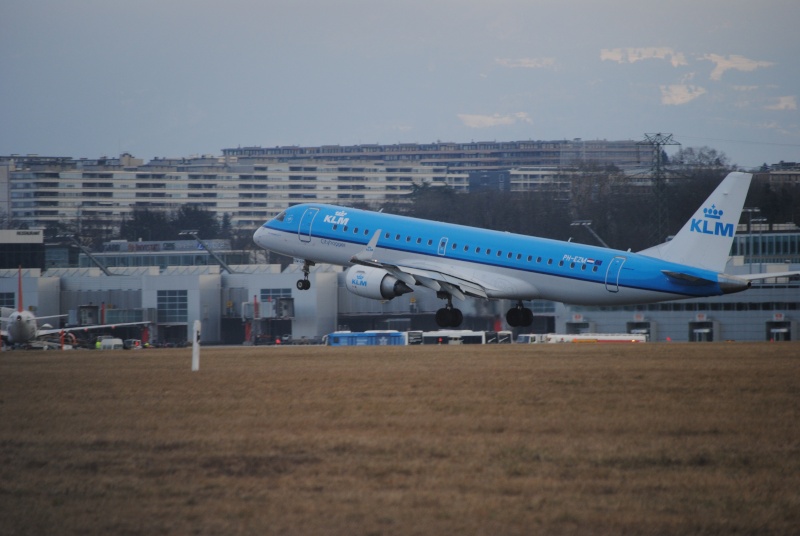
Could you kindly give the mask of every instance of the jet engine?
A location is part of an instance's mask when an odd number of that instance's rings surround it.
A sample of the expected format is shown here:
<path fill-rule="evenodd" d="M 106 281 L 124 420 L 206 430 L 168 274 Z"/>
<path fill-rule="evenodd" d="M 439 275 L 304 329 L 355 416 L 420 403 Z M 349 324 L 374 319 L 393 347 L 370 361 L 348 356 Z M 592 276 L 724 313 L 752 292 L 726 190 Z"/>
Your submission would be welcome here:
<path fill-rule="evenodd" d="M 408 285 L 393 276 L 383 269 L 356 265 L 350 268 L 345 274 L 346 286 L 349 291 L 360 296 L 378 300 L 389 300 L 393 298 L 413 291 Z"/>

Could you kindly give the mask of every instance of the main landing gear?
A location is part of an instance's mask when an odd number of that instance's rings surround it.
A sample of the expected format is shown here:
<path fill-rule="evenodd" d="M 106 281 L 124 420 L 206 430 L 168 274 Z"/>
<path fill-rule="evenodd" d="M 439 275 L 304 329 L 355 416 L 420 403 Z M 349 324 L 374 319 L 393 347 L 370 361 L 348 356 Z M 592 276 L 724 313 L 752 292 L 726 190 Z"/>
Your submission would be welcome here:
<path fill-rule="evenodd" d="M 515 307 L 509 310 L 506 315 L 506 321 L 510 327 L 529 327 L 533 322 L 533 312 L 528 308 L 524 307 L 522 301 L 520 300 Z"/>
<path fill-rule="evenodd" d="M 304 273 L 304 278 L 297 281 L 296 286 L 298 290 L 307 290 L 311 288 L 311 283 L 309 279 L 308 279 L 311 265 L 312 266 L 316 264 L 313 261 L 305 260 L 302 269 L 303 275 Z"/>
<path fill-rule="evenodd" d="M 436 293 L 438 298 L 447 299 L 447 305 L 444 307 L 437 310 L 435 318 L 438 326 L 442 328 L 455 328 L 460 326 L 463 320 L 463 313 L 458 309 L 453 307 L 452 302 L 452 297 L 449 293 L 443 292 Z"/>

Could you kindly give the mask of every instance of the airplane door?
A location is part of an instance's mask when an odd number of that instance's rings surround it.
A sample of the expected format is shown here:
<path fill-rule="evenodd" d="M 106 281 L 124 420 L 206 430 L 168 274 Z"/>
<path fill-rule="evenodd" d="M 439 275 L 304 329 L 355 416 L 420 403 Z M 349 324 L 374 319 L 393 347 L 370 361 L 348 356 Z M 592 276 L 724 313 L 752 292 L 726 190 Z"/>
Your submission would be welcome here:
<path fill-rule="evenodd" d="M 448 242 L 448 238 L 443 236 L 440 240 L 438 248 L 438 255 L 443 256 L 446 254 L 446 247 Z"/>
<path fill-rule="evenodd" d="M 301 242 L 310 242 L 311 238 L 311 232 L 312 224 L 319 211 L 319 208 L 308 208 L 302 215 L 298 228 L 298 235 Z"/>
<path fill-rule="evenodd" d="M 605 287 L 610 292 L 619 292 L 619 279 L 621 270 L 626 258 L 618 256 L 613 258 L 609 264 L 606 274 Z"/>

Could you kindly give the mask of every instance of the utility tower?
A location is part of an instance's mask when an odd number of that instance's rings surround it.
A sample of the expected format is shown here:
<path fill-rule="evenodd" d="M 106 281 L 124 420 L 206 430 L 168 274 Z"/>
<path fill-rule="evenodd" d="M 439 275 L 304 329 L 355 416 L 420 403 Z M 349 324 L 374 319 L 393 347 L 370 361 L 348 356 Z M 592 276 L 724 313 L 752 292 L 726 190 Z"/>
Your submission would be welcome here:
<path fill-rule="evenodd" d="M 641 145 L 649 145 L 652 150 L 652 164 L 651 168 L 652 192 L 654 199 L 654 207 L 650 214 L 650 228 L 649 243 L 656 244 L 664 242 L 668 233 L 669 213 L 666 192 L 666 169 L 665 155 L 663 147 L 669 145 L 680 145 L 680 143 L 673 140 L 672 134 L 652 133 L 646 133 L 644 141 L 637 142 Z"/>

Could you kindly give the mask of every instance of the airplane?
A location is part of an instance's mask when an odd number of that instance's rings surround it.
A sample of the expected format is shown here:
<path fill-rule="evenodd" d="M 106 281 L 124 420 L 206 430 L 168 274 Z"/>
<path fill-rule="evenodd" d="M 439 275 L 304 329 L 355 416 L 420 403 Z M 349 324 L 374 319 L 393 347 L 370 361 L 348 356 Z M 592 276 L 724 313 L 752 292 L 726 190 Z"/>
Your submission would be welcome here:
<path fill-rule="evenodd" d="M 4 343 L 11 345 L 30 343 L 44 336 L 71 332 L 128 326 L 149 324 L 151 322 L 138 322 L 81 326 L 62 328 L 53 328 L 47 324 L 39 326 L 38 321 L 50 318 L 62 317 L 67 315 L 57 315 L 41 317 L 37 317 L 31 312 L 24 309 L 22 287 L 22 270 L 21 267 L 18 271 L 18 307 L 16 311 L 10 308 L 2 308 L 2 317 L 0 323 L 7 324 L 7 329 L 0 330 L 0 335 Z"/>
<path fill-rule="evenodd" d="M 414 287 L 430 288 L 447 304 L 435 313 L 439 327 L 458 327 L 463 321 L 463 313 L 453 305 L 452 298 L 508 299 L 517 302 L 505 315 L 510 327 L 530 327 L 534 316 L 524 301 L 541 299 L 579 305 L 628 305 L 721 295 L 747 290 L 753 280 L 795 275 L 799 272 L 735 275 L 724 273 L 752 174 L 731 171 L 671 241 L 637 252 L 619 250 L 325 204 L 312 203 L 293 205 L 255 230 L 254 241 L 261 248 L 301 259 L 304 278 L 297 281 L 298 290 L 310 289 L 309 270 L 318 262 L 348 267 L 345 277 L 347 289 L 359 296 L 386 301 L 413 291 Z"/>

